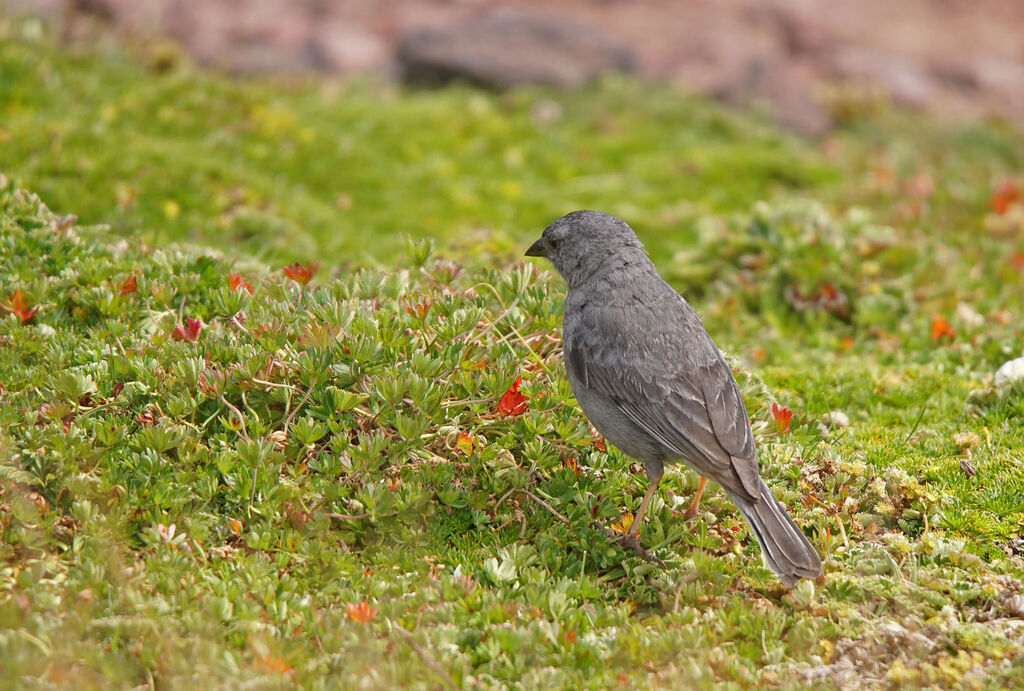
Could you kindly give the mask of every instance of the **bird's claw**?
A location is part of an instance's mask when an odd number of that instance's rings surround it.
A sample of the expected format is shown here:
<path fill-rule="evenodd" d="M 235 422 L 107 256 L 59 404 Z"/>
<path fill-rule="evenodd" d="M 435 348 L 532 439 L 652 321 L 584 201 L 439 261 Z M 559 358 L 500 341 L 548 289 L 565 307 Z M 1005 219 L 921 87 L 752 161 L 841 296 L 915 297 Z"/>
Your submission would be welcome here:
<path fill-rule="evenodd" d="M 632 534 L 617 534 L 608 532 L 612 542 L 620 544 L 621 546 L 634 552 L 646 561 L 657 564 L 663 568 L 668 568 L 664 561 L 645 550 L 640 544 L 636 536 Z"/>

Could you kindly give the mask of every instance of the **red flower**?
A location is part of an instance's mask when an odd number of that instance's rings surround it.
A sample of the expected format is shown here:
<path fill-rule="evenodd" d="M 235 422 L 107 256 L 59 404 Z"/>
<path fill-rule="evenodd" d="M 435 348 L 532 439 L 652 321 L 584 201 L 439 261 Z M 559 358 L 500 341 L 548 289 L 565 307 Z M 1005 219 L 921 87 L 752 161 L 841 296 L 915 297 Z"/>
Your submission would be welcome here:
<path fill-rule="evenodd" d="M 990 203 L 992 211 L 998 214 L 1004 214 L 1013 203 L 1022 203 L 1021 191 L 1015 180 L 1011 179 L 1004 179 L 998 183 L 993 191 L 990 199 Z"/>
<path fill-rule="evenodd" d="M 125 279 L 119 288 L 119 294 L 123 296 L 128 294 L 135 293 L 137 289 L 136 275 L 132 274 Z"/>
<path fill-rule="evenodd" d="M 497 407 L 500 413 L 507 416 L 516 416 L 524 414 L 528 409 L 527 401 L 530 398 L 520 393 L 521 377 L 517 377 L 513 384 L 510 386 L 502 396 Z"/>
<path fill-rule="evenodd" d="M 244 280 L 240 274 L 234 272 L 230 272 L 228 277 L 229 281 L 229 286 L 231 290 L 237 292 L 240 288 L 246 290 L 251 295 L 255 292 L 252 286 L 249 282 Z"/>
<path fill-rule="evenodd" d="M 20 290 L 8 295 L 7 301 L 1 305 L 3 309 L 18 316 L 22 324 L 26 323 L 34 317 L 37 312 L 37 308 L 30 308 Z"/>
<path fill-rule="evenodd" d="M 286 267 L 284 269 L 285 274 L 290 278 L 303 286 L 309 283 L 320 267 L 320 262 L 313 263 L 309 263 L 304 266 L 299 264 L 299 262 L 295 262 L 292 266 Z"/>
<path fill-rule="evenodd" d="M 369 605 L 368 601 L 365 600 L 359 603 L 347 605 L 347 616 L 354 621 L 365 623 L 370 621 L 377 615 L 377 609 Z"/>
<path fill-rule="evenodd" d="M 791 420 L 794 414 L 792 411 L 785 407 L 773 402 L 770 407 L 770 411 L 776 426 L 776 429 L 779 434 L 784 434 L 789 433 L 790 429 Z"/>
<path fill-rule="evenodd" d="M 177 341 L 181 341 L 196 342 L 203 327 L 201 320 L 190 318 L 186 318 L 184 326 L 177 324 L 174 328 L 171 335 L 172 340 Z"/>
<path fill-rule="evenodd" d="M 938 316 L 932 318 L 931 323 L 931 340 L 935 341 L 939 341 L 945 338 L 952 339 L 956 336 L 956 332 L 949 322 Z"/>

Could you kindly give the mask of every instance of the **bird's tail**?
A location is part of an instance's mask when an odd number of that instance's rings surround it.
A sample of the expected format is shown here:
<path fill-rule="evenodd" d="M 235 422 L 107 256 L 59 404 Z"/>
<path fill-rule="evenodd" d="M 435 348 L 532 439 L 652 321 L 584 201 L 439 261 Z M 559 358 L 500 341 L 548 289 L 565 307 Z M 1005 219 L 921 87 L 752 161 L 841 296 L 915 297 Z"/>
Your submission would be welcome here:
<path fill-rule="evenodd" d="M 818 578 L 823 572 L 820 558 L 801 530 L 796 525 L 782 504 L 774 497 L 764 481 L 760 479 L 760 495 L 757 501 L 730 494 L 731 498 L 749 524 L 768 565 L 786 586 L 793 586 L 802 578 Z"/>

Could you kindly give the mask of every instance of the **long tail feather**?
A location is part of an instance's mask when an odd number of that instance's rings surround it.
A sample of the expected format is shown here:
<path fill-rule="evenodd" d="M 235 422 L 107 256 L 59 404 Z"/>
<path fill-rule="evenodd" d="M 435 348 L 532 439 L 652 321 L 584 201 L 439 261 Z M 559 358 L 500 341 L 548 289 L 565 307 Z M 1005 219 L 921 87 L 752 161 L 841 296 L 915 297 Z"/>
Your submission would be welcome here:
<path fill-rule="evenodd" d="M 793 586 L 802 578 L 818 578 L 823 572 L 820 558 L 801 530 L 795 524 L 783 505 L 773 495 L 761 479 L 759 500 L 755 501 L 729 493 L 731 497 L 750 526 L 768 565 L 786 586 Z"/>

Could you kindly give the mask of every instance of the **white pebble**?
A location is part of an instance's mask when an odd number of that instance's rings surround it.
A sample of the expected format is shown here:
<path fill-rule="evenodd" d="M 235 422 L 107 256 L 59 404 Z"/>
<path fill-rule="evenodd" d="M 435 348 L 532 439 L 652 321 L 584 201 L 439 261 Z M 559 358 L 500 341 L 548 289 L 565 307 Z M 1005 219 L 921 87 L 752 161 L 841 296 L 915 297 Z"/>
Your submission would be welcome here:
<path fill-rule="evenodd" d="M 848 416 L 841 411 L 831 411 L 833 412 L 823 414 L 822 421 L 825 426 L 838 429 L 850 427 L 850 421 Z"/>
<path fill-rule="evenodd" d="M 1024 357 L 1020 357 L 1004 363 L 996 372 L 994 382 L 998 386 L 1004 383 L 1008 383 L 1019 379 L 1024 378 Z"/>

